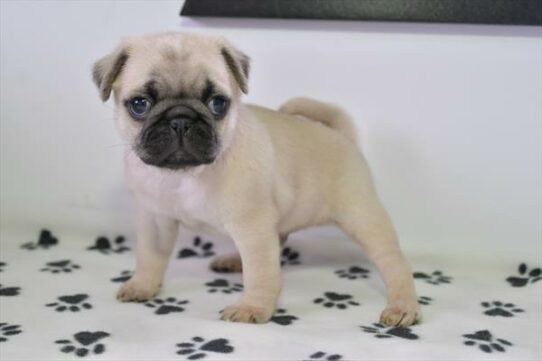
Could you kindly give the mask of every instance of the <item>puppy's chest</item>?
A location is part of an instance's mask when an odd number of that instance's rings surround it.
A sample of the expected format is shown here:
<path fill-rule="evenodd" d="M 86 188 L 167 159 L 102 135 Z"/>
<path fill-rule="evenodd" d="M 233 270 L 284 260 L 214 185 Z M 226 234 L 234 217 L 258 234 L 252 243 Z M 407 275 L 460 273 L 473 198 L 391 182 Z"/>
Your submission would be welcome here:
<path fill-rule="evenodd" d="M 224 235 L 224 231 L 219 218 L 215 202 L 206 184 L 194 177 L 180 176 L 173 172 L 169 175 L 134 172 L 128 169 L 129 183 L 130 187 L 144 207 L 153 213 L 178 220 L 186 227 L 198 232 L 216 235 Z"/>

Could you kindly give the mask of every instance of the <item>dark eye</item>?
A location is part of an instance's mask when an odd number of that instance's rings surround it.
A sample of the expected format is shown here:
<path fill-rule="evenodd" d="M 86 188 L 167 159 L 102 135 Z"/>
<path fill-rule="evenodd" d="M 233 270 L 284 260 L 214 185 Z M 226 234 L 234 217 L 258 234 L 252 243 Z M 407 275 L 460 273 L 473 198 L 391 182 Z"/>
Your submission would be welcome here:
<path fill-rule="evenodd" d="M 147 115 L 151 108 L 151 102 L 147 98 L 141 97 L 136 97 L 132 99 L 131 99 L 128 104 L 128 109 L 131 115 L 136 118 L 142 118 Z"/>
<path fill-rule="evenodd" d="M 211 111 L 215 116 L 219 116 L 223 115 L 227 111 L 229 103 L 227 99 L 225 97 L 221 96 L 214 96 L 210 100 L 209 99 L 208 106 Z"/>

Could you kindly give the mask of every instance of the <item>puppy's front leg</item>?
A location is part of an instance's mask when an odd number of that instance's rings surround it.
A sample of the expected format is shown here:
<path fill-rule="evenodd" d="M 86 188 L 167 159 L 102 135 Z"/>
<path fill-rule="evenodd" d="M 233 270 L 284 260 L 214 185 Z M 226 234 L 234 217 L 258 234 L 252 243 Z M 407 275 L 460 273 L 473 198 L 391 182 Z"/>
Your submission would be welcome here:
<path fill-rule="evenodd" d="M 151 214 L 140 207 L 138 210 L 136 232 L 137 241 L 136 248 L 136 269 L 134 274 L 131 279 L 124 284 L 117 293 L 117 299 L 122 302 L 135 301 L 145 301 L 151 299 L 159 292 L 163 278 L 178 232 L 178 222 L 168 218 Z"/>
<path fill-rule="evenodd" d="M 265 222 L 250 220 L 242 226 L 234 225 L 231 235 L 239 251 L 242 261 L 244 292 L 238 302 L 225 308 L 220 319 L 235 322 L 258 323 L 267 322 L 272 316 L 275 310 L 277 301 L 280 291 L 280 244 L 278 235 L 274 229 Z"/>

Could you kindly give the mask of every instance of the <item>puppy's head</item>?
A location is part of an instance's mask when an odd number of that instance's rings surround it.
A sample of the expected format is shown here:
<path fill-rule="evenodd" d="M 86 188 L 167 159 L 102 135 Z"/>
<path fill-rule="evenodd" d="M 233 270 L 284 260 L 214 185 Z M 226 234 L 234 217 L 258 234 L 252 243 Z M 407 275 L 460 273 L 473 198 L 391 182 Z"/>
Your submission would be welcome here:
<path fill-rule="evenodd" d="M 212 163 L 230 144 L 235 131 L 241 92 L 247 93 L 249 58 L 221 38 L 182 33 L 161 33 L 126 39 L 111 53 L 96 62 L 93 71 L 93 77 L 103 101 L 107 100 L 113 91 L 116 105 L 118 125 L 122 136 L 133 148 L 143 162 L 158 167 L 178 169 Z"/>

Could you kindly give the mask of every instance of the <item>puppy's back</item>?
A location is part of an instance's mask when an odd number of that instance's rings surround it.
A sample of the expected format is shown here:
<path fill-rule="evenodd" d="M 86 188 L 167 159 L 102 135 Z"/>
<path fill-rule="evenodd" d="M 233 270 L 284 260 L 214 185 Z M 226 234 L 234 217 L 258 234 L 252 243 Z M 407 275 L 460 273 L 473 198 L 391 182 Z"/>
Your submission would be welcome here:
<path fill-rule="evenodd" d="M 311 225 L 326 223 L 329 219 L 333 207 L 341 190 L 345 188 L 345 180 L 354 178 L 361 182 L 370 183 L 368 167 L 356 144 L 337 130 L 317 121 L 292 115 L 258 106 L 250 105 L 246 107 L 252 116 L 252 120 L 263 124 L 272 142 L 275 160 L 274 165 L 275 178 L 283 181 L 274 182 L 278 185 L 275 191 L 282 214 L 289 216 L 281 220 L 280 229 L 287 233 Z"/>

